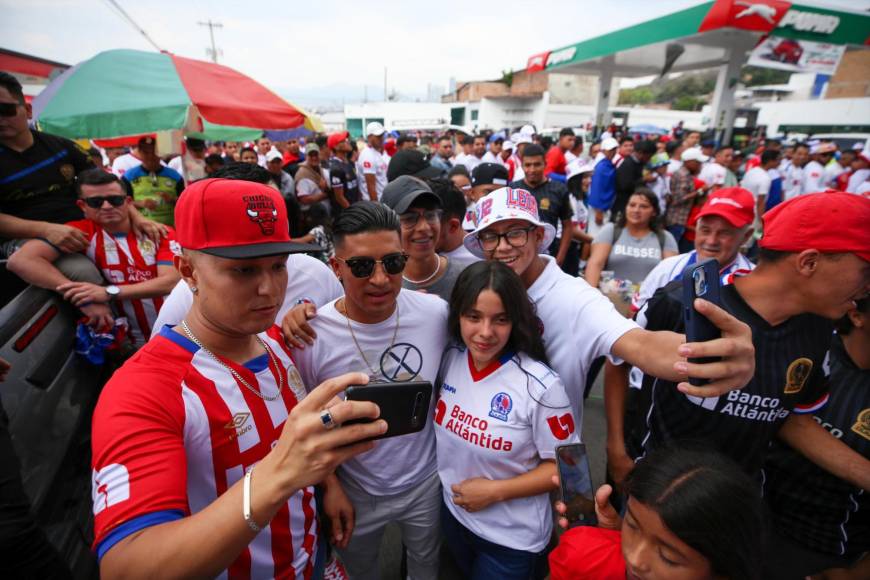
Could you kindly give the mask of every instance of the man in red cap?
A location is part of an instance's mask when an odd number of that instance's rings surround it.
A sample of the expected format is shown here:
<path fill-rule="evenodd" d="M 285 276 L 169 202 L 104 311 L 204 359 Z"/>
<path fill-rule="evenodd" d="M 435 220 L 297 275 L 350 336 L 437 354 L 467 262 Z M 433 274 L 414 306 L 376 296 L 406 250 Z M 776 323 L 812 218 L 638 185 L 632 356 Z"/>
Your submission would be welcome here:
<path fill-rule="evenodd" d="M 361 441 L 386 431 L 385 421 L 335 428 L 351 419 L 378 416 L 377 406 L 367 403 L 335 402 L 334 397 L 350 384 L 366 384 L 365 374 L 352 373 L 328 380 L 305 396 L 305 387 L 274 322 L 285 293 L 287 254 L 296 248 L 290 240 L 284 200 L 273 188 L 240 180 L 206 179 L 189 186 L 176 207 L 176 222 L 183 253 L 174 264 L 194 294 L 193 305 L 178 327 L 166 327 L 116 373 L 103 390 L 93 418 L 93 494 L 95 521 L 95 546 L 103 574 L 186 577 L 201 576 L 310 578 L 319 554 L 313 483 L 325 482 L 325 502 L 336 501 L 331 474 L 339 463 L 373 447 Z"/>
<path fill-rule="evenodd" d="M 337 211 L 344 209 L 361 199 L 361 195 L 355 165 L 350 159 L 352 149 L 347 130 L 329 135 L 327 145 L 332 152 L 332 156 L 329 161 L 328 167 L 332 189 L 334 196 L 334 203 L 338 205 Z"/>
<path fill-rule="evenodd" d="M 690 252 L 664 259 L 648 274 L 632 300 L 632 311 L 637 313 L 636 322 L 642 327 L 647 327 L 647 318 L 644 307 L 658 290 L 681 278 L 683 271 L 706 259 L 715 258 L 720 266 L 720 277 L 722 284 L 728 284 L 736 272 L 745 273 L 756 267 L 739 250 L 753 237 L 754 201 L 752 194 L 746 189 L 734 187 L 717 190 L 701 209 L 696 225 L 695 249 Z M 649 408 L 651 389 L 641 389 L 644 376 L 641 370 L 625 365 L 614 365 L 608 360 L 605 365 L 604 393 L 606 402 L 608 471 L 614 482 L 620 485 L 641 452 L 641 442 L 646 430 L 646 418 L 641 411 Z"/>
<path fill-rule="evenodd" d="M 640 410 L 647 419 L 641 453 L 645 454 L 670 442 L 696 440 L 731 457 L 750 474 L 762 478 L 761 470 L 771 440 L 776 436 L 831 473 L 864 489 L 870 489 L 870 462 L 828 433 L 809 414 L 827 403 L 826 360 L 833 330 L 833 321 L 843 316 L 870 288 L 870 200 L 844 193 L 819 193 L 800 196 L 779 205 L 764 216 L 764 230 L 757 268 L 720 289 L 720 306 L 751 327 L 756 356 L 755 375 L 745 387 L 716 398 L 702 399 L 681 394 L 671 382 L 651 378 L 644 380 L 643 389 L 651 389 L 649 408 Z M 643 311 L 649 330 L 682 330 L 684 308 L 681 282 L 674 282 L 655 295 Z"/>

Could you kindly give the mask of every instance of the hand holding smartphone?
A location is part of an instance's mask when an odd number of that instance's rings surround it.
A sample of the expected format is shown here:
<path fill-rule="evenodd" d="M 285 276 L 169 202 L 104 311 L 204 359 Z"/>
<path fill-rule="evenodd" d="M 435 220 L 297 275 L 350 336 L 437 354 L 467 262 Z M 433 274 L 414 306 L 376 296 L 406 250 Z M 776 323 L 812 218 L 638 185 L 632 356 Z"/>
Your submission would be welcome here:
<path fill-rule="evenodd" d="M 372 383 L 365 385 L 352 385 L 345 390 L 346 401 L 368 401 L 376 403 L 380 410 L 379 419 L 384 419 L 388 425 L 387 431 L 375 439 L 393 437 L 418 432 L 424 428 L 430 414 L 430 404 L 433 388 L 430 381 L 414 381 L 410 382 Z M 358 419 L 344 424 L 371 422 L 376 419 Z"/>
<path fill-rule="evenodd" d="M 701 314 L 695 309 L 694 304 L 696 298 L 701 298 L 719 306 L 721 305 L 719 267 L 717 260 L 710 258 L 684 270 L 682 277 L 684 318 L 687 342 L 703 342 L 713 340 L 721 337 L 720 329 L 705 316 Z M 703 358 L 688 358 L 690 363 L 707 363 L 719 360 L 716 356 Z M 689 384 L 696 386 L 702 386 L 710 380 L 689 377 Z"/>
<path fill-rule="evenodd" d="M 595 508 L 594 494 L 586 449 L 583 443 L 563 445 L 556 447 L 556 459 L 560 485 L 561 498 L 567 509 L 565 516 L 569 523 L 569 527 L 580 525 L 586 525 L 593 526 L 597 524 Z"/>

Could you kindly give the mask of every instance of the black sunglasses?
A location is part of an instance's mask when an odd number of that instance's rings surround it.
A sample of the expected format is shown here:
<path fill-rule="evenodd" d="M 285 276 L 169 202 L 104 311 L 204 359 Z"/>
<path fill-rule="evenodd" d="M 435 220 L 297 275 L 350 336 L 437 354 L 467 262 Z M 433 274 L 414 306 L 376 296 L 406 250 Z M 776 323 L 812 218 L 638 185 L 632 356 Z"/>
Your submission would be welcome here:
<path fill-rule="evenodd" d="M 17 113 L 17 107 L 20 105 L 17 103 L 0 103 L 0 117 L 14 117 Z"/>
<path fill-rule="evenodd" d="M 83 200 L 87 206 L 94 209 L 100 209 L 103 205 L 107 200 L 112 207 L 121 207 L 125 202 L 127 196 L 119 195 L 114 195 L 110 196 L 96 196 L 85 198 Z"/>
<path fill-rule="evenodd" d="M 376 264 L 381 263 L 387 275 L 397 275 L 403 271 L 408 258 L 407 254 L 401 253 L 392 253 L 384 256 L 379 260 L 369 257 L 354 257 L 347 259 L 336 257 L 336 259 L 346 264 L 355 278 L 368 278 L 372 276 Z"/>

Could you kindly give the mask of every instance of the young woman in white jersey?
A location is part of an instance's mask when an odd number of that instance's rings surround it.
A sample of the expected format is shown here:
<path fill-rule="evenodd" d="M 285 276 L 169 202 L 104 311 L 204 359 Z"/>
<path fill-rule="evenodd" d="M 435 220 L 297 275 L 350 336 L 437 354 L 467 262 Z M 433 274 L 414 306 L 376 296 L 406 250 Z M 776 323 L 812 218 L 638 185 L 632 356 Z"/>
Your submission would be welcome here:
<path fill-rule="evenodd" d="M 442 526 L 446 542 L 465 578 L 529 579 L 539 564 L 551 535 L 552 519 L 547 496 L 553 488 L 552 477 L 556 472 L 554 460 L 556 445 L 579 441 L 575 422 L 562 381 L 546 364 L 546 356 L 534 310 L 519 277 L 506 264 L 490 261 L 469 265 L 459 277 L 451 295 L 448 329 L 456 344 L 446 350 L 439 375 L 439 394 L 435 415 L 438 469 L 443 486 Z"/>

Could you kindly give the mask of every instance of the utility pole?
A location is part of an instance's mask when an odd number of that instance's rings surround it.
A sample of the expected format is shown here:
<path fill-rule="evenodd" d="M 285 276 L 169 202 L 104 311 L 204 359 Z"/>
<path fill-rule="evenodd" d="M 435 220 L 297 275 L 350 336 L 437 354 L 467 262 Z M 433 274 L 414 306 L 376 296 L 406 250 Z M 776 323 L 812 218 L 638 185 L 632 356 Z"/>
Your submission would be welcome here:
<path fill-rule="evenodd" d="M 198 25 L 208 27 L 209 29 L 211 44 L 211 48 L 206 49 L 207 54 L 211 57 L 212 62 L 217 63 L 218 61 L 218 54 L 222 54 L 222 51 L 220 51 L 216 48 L 214 34 L 214 28 L 223 28 L 222 24 L 218 22 L 214 22 L 209 18 L 207 22 L 198 21 Z"/>

